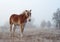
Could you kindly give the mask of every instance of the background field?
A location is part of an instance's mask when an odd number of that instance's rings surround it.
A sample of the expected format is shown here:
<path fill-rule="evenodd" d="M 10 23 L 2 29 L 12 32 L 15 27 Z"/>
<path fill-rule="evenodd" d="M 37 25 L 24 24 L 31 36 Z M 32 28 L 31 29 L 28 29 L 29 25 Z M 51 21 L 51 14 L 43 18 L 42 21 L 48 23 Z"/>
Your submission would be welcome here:
<path fill-rule="evenodd" d="M 53 28 L 48 29 L 38 28 L 25 28 L 24 33 L 24 37 L 22 39 L 20 36 L 20 32 L 18 27 L 18 30 L 17 28 L 14 36 L 13 33 L 11 37 L 10 34 L 9 29 L 5 28 L 5 29 L 4 28 L 0 28 L 0 42 L 60 42 L 60 30 L 57 30 Z M 3 31 L 4 29 L 5 31 Z"/>

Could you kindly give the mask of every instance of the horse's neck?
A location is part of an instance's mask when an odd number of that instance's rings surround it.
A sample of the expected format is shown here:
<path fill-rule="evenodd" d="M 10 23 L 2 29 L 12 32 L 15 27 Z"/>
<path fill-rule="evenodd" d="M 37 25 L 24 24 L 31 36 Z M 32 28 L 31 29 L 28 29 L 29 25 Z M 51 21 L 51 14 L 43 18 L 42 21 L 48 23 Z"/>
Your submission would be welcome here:
<path fill-rule="evenodd" d="M 27 19 L 27 15 L 26 17 L 25 13 L 18 15 L 25 19 Z"/>

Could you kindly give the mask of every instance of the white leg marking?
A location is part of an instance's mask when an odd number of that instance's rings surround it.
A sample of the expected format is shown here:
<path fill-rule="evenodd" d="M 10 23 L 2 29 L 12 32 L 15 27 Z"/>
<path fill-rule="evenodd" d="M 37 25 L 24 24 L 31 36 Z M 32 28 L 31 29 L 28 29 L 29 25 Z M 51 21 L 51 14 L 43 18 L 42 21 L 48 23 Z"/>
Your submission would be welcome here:
<path fill-rule="evenodd" d="M 23 33 L 21 31 L 21 37 L 23 37 Z"/>

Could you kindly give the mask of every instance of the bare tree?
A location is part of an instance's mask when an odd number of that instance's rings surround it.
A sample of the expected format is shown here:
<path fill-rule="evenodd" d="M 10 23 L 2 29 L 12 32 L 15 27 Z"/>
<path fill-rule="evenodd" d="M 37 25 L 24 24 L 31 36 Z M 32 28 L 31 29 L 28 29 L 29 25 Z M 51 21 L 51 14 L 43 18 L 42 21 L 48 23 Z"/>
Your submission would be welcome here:
<path fill-rule="evenodd" d="M 43 29 L 46 25 L 46 21 L 44 19 L 41 23 L 41 26 Z"/>
<path fill-rule="evenodd" d="M 54 12 L 53 17 L 54 23 L 56 24 L 56 28 L 57 26 L 60 30 L 60 11 L 59 7 L 56 12 Z"/>
<path fill-rule="evenodd" d="M 51 22 L 49 20 L 47 23 L 47 27 L 50 28 L 51 26 Z"/>

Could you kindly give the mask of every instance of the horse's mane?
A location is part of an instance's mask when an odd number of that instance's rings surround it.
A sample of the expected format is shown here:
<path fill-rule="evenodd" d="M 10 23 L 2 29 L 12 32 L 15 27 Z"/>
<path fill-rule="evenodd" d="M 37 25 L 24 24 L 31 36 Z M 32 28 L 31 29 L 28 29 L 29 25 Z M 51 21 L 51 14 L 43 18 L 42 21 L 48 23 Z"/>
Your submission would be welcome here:
<path fill-rule="evenodd" d="M 20 14 L 25 14 L 25 11 L 24 11 Z"/>

